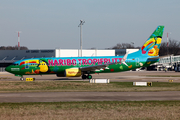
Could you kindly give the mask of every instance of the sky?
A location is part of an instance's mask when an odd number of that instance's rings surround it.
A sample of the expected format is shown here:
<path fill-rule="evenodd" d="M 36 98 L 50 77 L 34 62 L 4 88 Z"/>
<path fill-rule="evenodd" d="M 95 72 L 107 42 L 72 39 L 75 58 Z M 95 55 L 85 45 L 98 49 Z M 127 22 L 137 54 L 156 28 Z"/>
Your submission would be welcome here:
<path fill-rule="evenodd" d="M 165 26 L 163 38 L 162 42 L 167 42 L 167 33 L 172 33 L 169 34 L 169 38 L 180 41 L 180 0 L 0 0 L 0 46 L 14 46 L 18 44 L 18 36 L 17 31 L 21 31 L 20 36 L 20 45 L 28 47 L 30 49 L 53 49 L 57 48 L 66 49 L 80 49 L 80 27 L 78 27 L 80 20 L 86 21 L 82 27 L 82 31 L 83 49 L 88 49 L 92 48 L 101 49 L 110 48 L 114 46 L 118 43 L 129 43 L 133 42 L 135 47 L 144 45 L 143 44 L 157 27 L 159 25 L 163 25 Z"/>

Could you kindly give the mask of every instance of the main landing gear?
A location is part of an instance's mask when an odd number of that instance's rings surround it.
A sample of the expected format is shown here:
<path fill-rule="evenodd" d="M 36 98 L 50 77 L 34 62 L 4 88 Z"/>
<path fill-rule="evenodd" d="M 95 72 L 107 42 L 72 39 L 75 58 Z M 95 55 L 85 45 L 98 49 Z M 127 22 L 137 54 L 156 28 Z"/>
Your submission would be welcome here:
<path fill-rule="evenodd" d="M 82 79 L 92 79 L 92 76 L 88 74 L 88 75 L 83 74 L 82 77 Z"/>
<path fill-rule="evenodd" d="M 22 77 L 19 79 L 22 81 L 24 81 L 24 78 Z"/>
<path fill-rule="evenodd" d="M 25 78 L 27 80 L 25 81 L 35 81 L 35 78 L 26 78 L 21 77 L 20 80 L 23 81 L 24 81 Z"/>

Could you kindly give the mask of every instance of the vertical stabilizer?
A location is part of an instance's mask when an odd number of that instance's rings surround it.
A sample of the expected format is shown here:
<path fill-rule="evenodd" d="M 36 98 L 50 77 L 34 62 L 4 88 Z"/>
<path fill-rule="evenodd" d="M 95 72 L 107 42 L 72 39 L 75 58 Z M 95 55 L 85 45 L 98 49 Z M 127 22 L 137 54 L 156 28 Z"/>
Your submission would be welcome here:
<path fill-rule="evenodd" d="M 157 28 L 147 40 L 141 48 L 142 54 L 148 54 L 150 56 L 157 56 L 159 55 L 159 51 L 160 47 L 163 34 L 164 28 L 164 26 L 158 26 Z"/>

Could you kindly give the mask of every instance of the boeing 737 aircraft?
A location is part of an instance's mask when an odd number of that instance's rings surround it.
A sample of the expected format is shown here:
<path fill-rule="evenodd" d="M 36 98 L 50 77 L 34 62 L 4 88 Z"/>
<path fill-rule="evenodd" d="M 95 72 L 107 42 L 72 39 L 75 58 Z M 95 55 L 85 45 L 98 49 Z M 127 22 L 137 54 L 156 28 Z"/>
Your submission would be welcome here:
<path fill-rule="evenodd" d="M 139 51 L 129 54 L 127 53 L 123 56 L 107 56 L 101 57 L 95 56 L 97 57 L 70 57 L 48 58 L 38 58 L 26 59 L 18 61 L 7 67 L 6 68 L 5 70 L 11 73 L 21 77 L 20 80 L 24 80 L 23 75 L 40 75 L 51 74 L 55 74 L 59 77 L 82 77 L 82 79 L 90 79 L 92 78 L 91 74 L 98 73 L 107 73 L 118 72 L 127 71 L 138 68 L 142 67 L 146 67 L 154 63 L 159 61 L 159 51 L 162 38 L 164 29 L 164 26 L 158 26 L 152 34 L 143 45 Z"/>

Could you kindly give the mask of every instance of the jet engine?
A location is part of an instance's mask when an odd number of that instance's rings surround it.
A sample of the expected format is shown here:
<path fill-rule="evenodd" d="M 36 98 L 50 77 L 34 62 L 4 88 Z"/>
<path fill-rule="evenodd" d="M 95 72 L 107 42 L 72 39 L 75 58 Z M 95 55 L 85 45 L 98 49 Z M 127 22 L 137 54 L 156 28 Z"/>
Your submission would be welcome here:
<path fill-rule="evenodd" d="M 83 74 L 81 74 L 81 70 L 80 70 L 77 68 L 73 68 L 71 69 L 65 69 L 64 74 L 57 74 L 57 77 L 79 77 Z"/>

